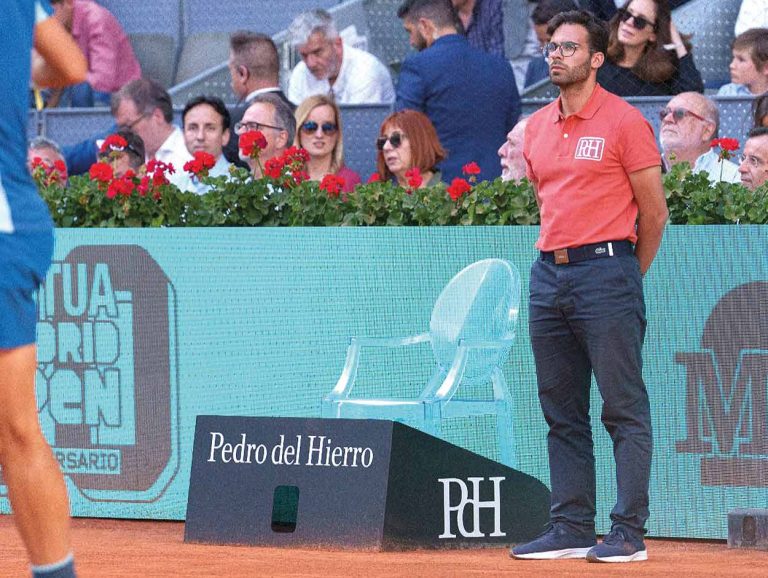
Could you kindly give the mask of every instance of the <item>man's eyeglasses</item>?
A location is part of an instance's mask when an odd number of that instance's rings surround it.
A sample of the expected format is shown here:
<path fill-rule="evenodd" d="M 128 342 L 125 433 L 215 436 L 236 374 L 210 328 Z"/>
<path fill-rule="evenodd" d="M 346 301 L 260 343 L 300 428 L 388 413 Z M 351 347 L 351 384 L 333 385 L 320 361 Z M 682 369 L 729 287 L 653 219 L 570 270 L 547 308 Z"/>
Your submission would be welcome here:
<path fill-rule="evenodd" d="M 631 18 L 632 22 L 632 26 L 639 31 L 644 30 L 647 26 L 651 26 L 655 30 L 656 24 L 649 21 L 641 16 L 636 16 L 632 14 L 626 9 L 619 9 L 618 11 L 620 20 L 623 22 L 628 22 Z"/>
<path fill-rule="evenodd" d="M 580 44 L 571 41 L 567 41 L 562 43 L 549 42 L 543 47 L 542 52 L 545 58 L 549 58 L 551 54 L 558 50 L 559 50 L 561 56 L 565 58 L 573 55 Z"/>
<path fill-rule="evenodd" d="M 309 134 L 314 134 L 318 130 L 318 126 L 321 129 L 323 134 L 328 136 L 336 133 L 338 129 L 337 124 L 328 122 L 320 124 L 319 126 L 317 122 L 311 121 L 307 121 L 302 124 L 301 127 L 302 132 Z"/>
<path fill-rule="evenodd" d="M 241 134 L 246 132 L 255 131 L 260 131 L 264 128 L 268 128 L 280 131 L 284 131 L 285 129 L 281 127 L 276 126 L 258 122 L 237 122 L 234 127 L 237 134 Z"/>
<path fill-rule="evenodd" d="M 665 107 L 659 111 L 659 117 L 662 122 L 667 116 L 671 114 L 675 122 L 681 121 L 684 117 L 689 116 L 705 122 L 710 122 L 703 117 L 689 110 L 682 108 L 673 108 Z"/>
<path fill-rule="evenodd" d="M 392 135 L 379 137 L 376 141 L 376 146 L 378 150 L 382 151 L 388 140 L 392 147 L 392 148 L 396 149 L 400 147 L 405 136 L 399 132 L 393 132 Z"/>
<path fill-rule="evenodd" d="M 121 130 L 125 130 L 133 132 L 134 127 L 143 119 L 150 115 L 147 114 L 143 114 L 129 123 L 122 124 L 117 127 Z"/>
<path fill-rule="evenodd" d="M 740 163 L 746 163 L 753 168 L 758 168 L 762 167 L 766 162 L 753 155 L 749 155 L 741 154 L 739 158 Z"/>

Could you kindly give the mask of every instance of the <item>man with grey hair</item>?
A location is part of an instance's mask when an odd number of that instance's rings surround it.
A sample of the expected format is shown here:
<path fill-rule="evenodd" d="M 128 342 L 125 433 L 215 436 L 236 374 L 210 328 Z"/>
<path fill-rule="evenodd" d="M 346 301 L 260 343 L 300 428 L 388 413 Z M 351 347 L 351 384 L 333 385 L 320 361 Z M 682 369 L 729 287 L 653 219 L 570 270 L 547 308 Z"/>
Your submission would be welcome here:
<path fill-rule="evenodd" d="M 29 141 L 27 152 L 27 164 L 28 170 L 32 173 L 33 166 L 35 159 L 39 159 L 48 167 L 54 167 L 57 160 L 61 161 L 66 168 L 66 163 L 59 146 L 56 142 L 51 139 L 42 136 L 38 136 Z"/>
<path fill-rule="evenodd" d="M 526 177 L 526 164 L 523 155 L 523 149 L 525 136 L 525 132 L 529 117 L 523 117 L 517 123 L 508 133 L 505 141 L 499 149 L 497 154 L 500 158 L 500 163 L 502 171 L 501 176 L 502 181 L 506 182 L 514 180 L 518 181 Z"/>
<path fill-rule="evenodd" d="M 111 111 L 118 128 L 135 132 L 143 141 L 147 160 L 155 159 L 173 165 L 175 172 L 168 176 L 170 182 L 178 186 L 184 181 L 183 165 L 193 158 L 187 149 L 183 134 L 179 127 L 173 124 L 173 109 L 170 95 L 160 84 L 152 80 L 142 78 L 128 83 L 112 96 Z"/>
<path fill-rule="evenodd" d="M 293 142 L 296 131 L 296 120 L 290 108 L 280 97 L 273 93 L 266 93 L 255 96 L 246 110 L 241 121 L 235 125 L 235 132 L 239 135 L 251 131 L 260 131 L 265 137 L 267 145 L 260 153 L 258 163 L 252 159 L 241 155 L 241 159 L 248 163 L 255 179 L 263 177 L 262 170 L 269 159 L 280 157 Z"/>
<path fill-rule="evenodd" d="M 395 100 L 395 92 L 389 72 L 384 64 L 371 54 L 343 43 L 331 15 L 326 10 L 314 10 L 298 15 L 288 28 L 291 42 L 302 58 L 292 72 L 289 83 L 288 98 L 298 105 L 307 97 L 317 94 L 325 94 L 333 97 L 338 104 L 389 104 Z"/>
<path fill-rule="evenodd" d="M 718 154 L 711 148 L 711 141 L 718 136 L 719 122 L 719 113 L 716 105 L 711 99 L 697 92 L 685 92 L 674 96 L 660 113 L 661 125 L 659 137 L 666 165 L 671 166 L 687 161 L 695 173 L 704 172 L 712 183 L 720 182 L 739 183 L 740 177 L 737 165 L 726 159 L 720 159 Z"/>

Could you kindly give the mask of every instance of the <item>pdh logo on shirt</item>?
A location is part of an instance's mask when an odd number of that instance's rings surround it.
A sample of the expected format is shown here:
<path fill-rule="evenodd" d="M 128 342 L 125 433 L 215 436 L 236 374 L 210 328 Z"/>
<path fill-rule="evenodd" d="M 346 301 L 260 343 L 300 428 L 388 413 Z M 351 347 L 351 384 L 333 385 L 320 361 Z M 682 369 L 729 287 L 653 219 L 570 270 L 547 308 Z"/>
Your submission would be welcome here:
<path fill-rule="evenodd" d="M 574 159 L 580 159 L 598 161 L 602 159 L 604 149 L 605 139 L 597 137 L 581 137 L 577 143 Z"/>
<path fill-rule="evenodd" d="M 38 294 L 38 338 L 37 401 L 41 425 L 63 472 L 86 498 L 92 501 L 123 502 L 153 502 L 163 494 L 179 470 L 179 434 L 175 291 L 167 276 L 145 249 L 135 245 L 76 246 L 63 261 L 54 261 Z"/>

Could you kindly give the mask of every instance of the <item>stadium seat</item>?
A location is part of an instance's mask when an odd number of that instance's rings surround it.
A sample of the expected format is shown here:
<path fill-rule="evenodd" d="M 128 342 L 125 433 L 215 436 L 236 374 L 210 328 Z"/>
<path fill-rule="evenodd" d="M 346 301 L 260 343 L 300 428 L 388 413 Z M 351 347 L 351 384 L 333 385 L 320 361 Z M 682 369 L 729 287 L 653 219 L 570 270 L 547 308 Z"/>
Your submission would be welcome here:
<path fill-rule="evenodd" d="M 379 128 L 384 119 L 392 112 L 392 107 L 388 105 L 344 105 L 340 107 L 343 124 L 343 130 L 345 161 L 347 166 L 361 175 L 363 181 L 367 180 L 368 176 L 376 170 L 376 151 L 374 143 L 379 135 Z"/>
<path fill-rule="evenodd" d="M 441 438 L 443 419 L 487 415 L 495 415 L 500 462 L 513 468 L 516 463 L 513 436 L 512 401 L 507 384 L 501 369 L 514 342 L 520 298 L 520 276 L 513 264 L 500 259 L 487 259 L 471 264 L 455 275 L 440 294 L 433 309 L 428 332 L 413 336 L 384 338 L 356 337 L 351 338 L 343 371 L 334 389 L 322 400 L 322 416 L 328 418 L 385 419 L 402 422 Z M 380 399 L 351 398 L 363 348 L 397 348 L 427 343 L 431 345 L 435 363 L 432 375 L 422 393 L 415 399 L 392 398 Z M 492 382 L 492 397 L 476 395 L 478 387 Z"/>

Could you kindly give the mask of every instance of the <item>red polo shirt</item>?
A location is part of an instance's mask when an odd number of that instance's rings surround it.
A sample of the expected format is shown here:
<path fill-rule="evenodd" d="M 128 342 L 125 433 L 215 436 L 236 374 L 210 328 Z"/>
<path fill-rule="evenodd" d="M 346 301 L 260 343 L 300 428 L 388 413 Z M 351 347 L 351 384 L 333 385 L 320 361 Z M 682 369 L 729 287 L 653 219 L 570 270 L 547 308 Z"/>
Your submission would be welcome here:
<path fill-rule="evenodd" d="M 562 116 L 559 98 L 532 115 L 526 127 L 523 153 L 527 164 L 527 177 L 536 186 L 540 203 L 541 227 L 536 247 L 544 251 L 614 240 L 637 241 L 636 228 L 638 209 L 628 175 L 633 172 L 662 164 L 652 128 L 639 111 L 620 98 L 597 85 L 582 110 L 566 118 Z"/>

